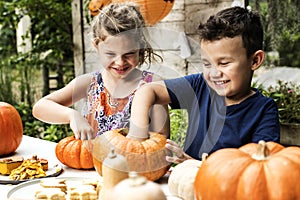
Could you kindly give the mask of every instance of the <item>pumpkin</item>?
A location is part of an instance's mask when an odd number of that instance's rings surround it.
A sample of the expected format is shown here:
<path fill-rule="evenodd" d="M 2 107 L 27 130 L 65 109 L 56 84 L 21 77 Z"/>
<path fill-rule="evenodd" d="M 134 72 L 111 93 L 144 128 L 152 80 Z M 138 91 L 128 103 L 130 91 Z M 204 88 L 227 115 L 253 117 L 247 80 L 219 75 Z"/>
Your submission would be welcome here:
<path fill-rule="evenodd" d="M 99 195 L 99 199 L 104 200 L 109 200 L 111 196 L 112 191 L 115 185 L 116 185 L 121 181 L 129 177 L 127 172 L 128 170 L 126 158 L 122 156 L 115 153 L 113 147 L 110 151 L 110 152 L 103 162 L 102 170 L 103 178 L 103 185 L 100 191 Z"/>
<path fill-rule="evenodd" d="M 219 150 L 211 154 L 202 164 L 196 176 L 194 188 L 196 199 L 200 200 L 217 200 L 222 199 L 235 200 L 246 199 L 265 200 L 300 199 L 300 186 L 299 182 L 300 176 L 300 147 L 288 147 L 284 148 L 279 144 L 272 143 L 273 147 L 273 152 L 268 149 L 268 143 L 261 141 L 257 144 L 251 144 L 252 146 L 256 146 L 256 151 L 254 154 L 249 146 L 246 148 L 242 146 L 241 149 L 229 148 Z M 247 148 L 249 153 L 245 152 Z"/>
<path fill-rule="evenodd" d="M 83 141 L 79 139 L 76 139 L 74 135 L 65 138 L 58 142 L 55 149 L 55 153 L 58 160 L 65 165 L 66 165 L 72 168 L 79 169 L 90 169 L 94 167 L 93 163 L 93 159 L 91 154 L 89 150 L 83 145 Z"/>
<path fill-rule="evenodd" d="M 0 156 L 7 155 L 12 153 L 16 151 L 16 150 L 19 146 L 22 140 L 23 134 L 23 126 L 21 118 L 18 112 L 11 104 L 4 102 L 0 102 L 0 152 Z"/>
<path fill-rule="evenodd" d="M 170 163 L 166 161 L 165 157 L 171 154 L 169 150 L 165 148 L 166 138 L 162 135 L 158 133 L 154 132 L 150 132 L 150 137 L 144 141 L 140 141 L 132 139 L 125 137 L 129 131 L 126 129 L 117 129 L 115 130 L 107 131 L 94 139 L 92 153 L 93 157 L 94 165 L 98 173 L 101 175 L 102 167 L 102 162 L 109 152 L 111 148 L 114 148 L 116 153 L 122 155 L 126 158 L 128 165 L 128 169 L 131 171 L 135 171 L 152 181 L 156 180 L 163 176 L 168 170 L 170 166 Z"/>
<path fill-rule="evenodd" d="M 147 178 L 145 177 L 140 175 L 139 176 L 137 172 L 131 171 L 133 172 L 129 172 L 129 178 L 123 180 L 116 185 L 113 190 L 111 196 L 113 200 L 166 200 L 166 197 L 159 185 L 160 184 L 147 180 Z"/>
<path fill-rule="evenodd" d="M 111 0 L 91 0 L 88 5 L 88 9 L 89 9 L 91 15 L 94 16 L 98 15 L 101 9 L 105 6 L 111 3 Z"/>
<path fill-rule="evenodd" d="M 185 161 L 176 165 L 171 172 L 171 173 L 168 180 L 168 184 L 169 190 L 171 194 L 181 198 L 181 199 L 188 200 L 193 200 L 194 198 L 194 184 L 195 178 L 199 169 L 201 165 L 202 161 L 193 159 L 188 159 L 190 160 L 185 160 Z M 207 155 L 208 154 L 205 154 L 201 156 L 203 161 Z"/>
<path fill-rule="evenodd" d="M 137 3 L 139 5 L 141 13 L 143 16 L 147 25 L 154 25 L 168 15 L 168 14 L 172 9 L 173 6 L 175 2 L 175 0 L 112 0 L 113 4 L 114 2 L 118 3 L 123 2 L 127 2 L 129 1 Z"/>

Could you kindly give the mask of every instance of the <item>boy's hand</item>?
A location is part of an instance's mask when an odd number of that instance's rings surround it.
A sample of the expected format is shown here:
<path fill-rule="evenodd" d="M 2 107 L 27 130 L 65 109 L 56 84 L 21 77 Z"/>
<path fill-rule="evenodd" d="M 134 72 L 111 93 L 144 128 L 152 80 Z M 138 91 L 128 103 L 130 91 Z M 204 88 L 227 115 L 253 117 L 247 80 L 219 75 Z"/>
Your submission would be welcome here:
<path fill-rule="evenodd" d="M 74 134 L 76 139 L 86 140 L 93 139 L 95 136 L 94 130 L 93 129 L 85 118 L 77 111 L 75 111 L 70 117 L 70 126 Z"/>
<path fill-rule="evenodd" d="M 167 143 L 166 143 L 165 147 L 170 150 L 176 155 L 172 156 L 166 156 L 166 160 L 169 162 L 175 163 L 178 164 L 184 161 L 189 159 L 193 159 L 193 158 L 186 154 L 183 150 L 178 144 L 173 141 L 169 139 L 167 139 Z"/>

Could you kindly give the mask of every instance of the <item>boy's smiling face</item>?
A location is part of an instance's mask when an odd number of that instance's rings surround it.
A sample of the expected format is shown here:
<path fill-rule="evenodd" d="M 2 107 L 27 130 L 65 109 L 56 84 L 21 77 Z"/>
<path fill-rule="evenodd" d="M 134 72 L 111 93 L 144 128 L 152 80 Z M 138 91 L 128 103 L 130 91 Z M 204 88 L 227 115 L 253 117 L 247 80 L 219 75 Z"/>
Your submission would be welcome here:
<path fill-rule="evenodd" d="M 210 87 L 214 89 L 220 96 L 225 96 L 227 106 L 230 105 L 239 103 L 246 98 L 251 94 L 251 81 L 253 72 L 258 66 L 253 66 L 254 57 L 247 58 L 246 50 L 243 45 L 242 36 L 238 36 L 233 38 L 223 38 L 219 40 L 211 41 L 201 41 L 201 59 L 203 66 L 203 71 L 204 77 Z"/>

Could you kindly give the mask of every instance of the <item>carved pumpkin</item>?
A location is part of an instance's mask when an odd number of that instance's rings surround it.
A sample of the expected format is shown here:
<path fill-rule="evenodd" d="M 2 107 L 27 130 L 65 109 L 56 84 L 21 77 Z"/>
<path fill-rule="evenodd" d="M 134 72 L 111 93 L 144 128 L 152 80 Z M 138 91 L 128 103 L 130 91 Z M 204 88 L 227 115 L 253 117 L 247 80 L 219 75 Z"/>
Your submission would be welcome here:
<path fill-rule="evenodd" d="M 154 25 L 168 15 L 169 12 L 171 11 L 174 4 L 175 0 L 112 0 L 112 2 L 118 2 L 116 3 L 123 2 L 127 2 L 129 1 L 137 3 L 140 7 L 141 14 L 142 14 L 145 20 L 146 24 L 150 25 Z"/>
<path fill-rule="evenodd" d="M 83 141 L 79 139 L 75 139 L 75 135 L 64 138 L 61 141 L 57 143 L 55 151 L 57 159 L 62 163 L 72 168 L 79 169 L 90 169 L 94 167 L 93 163 L 93 159 L 91 153 L 84 147 L 83 142 Z"/>
<path fill-rule="evenodd" d="M 7 155 L 16 151 L 16 150 L 19 146 L 22 140 L 23 134 L 23 127 L 21 118 L 18 112 L 11 104 L 4 102 L 0 102 L 0 152 L 0 156 L 5 155 Z"/>
<path fill-rule="evenodd" d="M 279 150 L 282 146 L 281 145 L 277 146 L 273 142 L 273 152 L 270 152 L 267 145 L 270 144 L 260 140 L 259 144 L 251 144 L 257 146 L 257 151 L 254 153 L 248 150 L 252 148 L 247 148 L 249 153 L 251 154 L 245 153 L 245 148 L 241 147 L 242 150 L 233 148 L 222 149 L 215 152 L 208 157 L 202 164 L 197 174 L 194 186 L 195 195 L 197 200 L 220 200 L 238 200 L 242 199 L 244 200 L 253 199 L 257 200 L 290 199 L 300 199 L 300 186 L 299 182 L 300 176 L 300 147 L 289 147 Z"/>
<path fill-rule="evenodd" d="M 116 130 L 108 131 L 95 138 L 93 142 L 93 155 L 94 165 L 98 173 L 102 176 L 102 162 L 109 152 L 111 148 L 114 148 L 116 153 L 124 156 L 128 163 L 128 167 L 130 171 L 135 171 L 152 181 L 158 179 L 164 175 L 170 167 L 170 163 L 166 161 L 165 157 L 171 154 L 169 150 L 165 148 L 166 138 L 162 135 L 158 133 L 152 132 L 149 133 L 150 135 L 149 139 L 142 141 L 138 141 L 125 137 L 129 131 L 125 129 L 118 129 Z"/>
<path fill-rule="evenodd" d="M 200 167 L 202 163 L 202 161 L 193 159 L 189 159 L 175 166 L 172 171 L 169 177 L 168 181 L 168 185 L 169 189 L 172 194 L 185 200 L 194 200 L 194 184 L 195 178 Z M 205 155 L 202 155 L 202 160 L 206 159 L 207 154 L 203 154 Z"/>
<path fill-rule="evenodd" d="M 123 180 L 116 185 L 113 190 L 111 195 L 111 199 L 116 200 L 139 200 L 143 199 L 148 200 L 165 200 L 167 199 L 159 184 L 148 180 L 147 179 L 146 177 L 138 175 L 138 173 L 134 172 L 129 172 L 129 178 Z"/>
<path fill-rule="evenodd" d="M 91 0 L 89 3 L 88 8 L 90 12 L 91 15 L 94 16 L 98 15 L 101 9 L 105 6 L 111 3 L 111 0 Z"/>

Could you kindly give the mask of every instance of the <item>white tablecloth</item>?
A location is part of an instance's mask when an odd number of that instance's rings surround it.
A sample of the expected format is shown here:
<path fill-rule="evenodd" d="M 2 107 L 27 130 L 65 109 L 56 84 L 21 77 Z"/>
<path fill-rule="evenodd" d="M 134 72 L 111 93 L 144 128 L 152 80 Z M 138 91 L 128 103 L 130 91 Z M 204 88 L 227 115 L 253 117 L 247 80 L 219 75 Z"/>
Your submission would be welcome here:
<path fill-rule="evenodd" d="M 77 177 L 90 178 L 94 178 L 98 177 L 101 178 L 99 174 L 94 170 L 78 170 L 70 168 L 60 163 L 56 157 L 55 152 L 56 143 L 27 136 L 23 136 L 22 142 L 21 143 L 19 147 L 16 151 L 14 155 L 18 156 L 22 156 L 25 158 L 29 158 L 33 156 L 34 155 L 36 155 L 41 158 L 45 158 L 47 159 L 49 163 L 49 167 L 54 165 L 56 164 L 60 164 L 63 168 L 63 172 L 58 176 L 61 177 Z M 0 184 L 0 200 L 4 200 L 7 199 L 7 193 L 17 185 L 10 185 Z M 169 194 L 167 183 L 162 183 L 161 186 L 168 199 L 179 199 Z"/>

